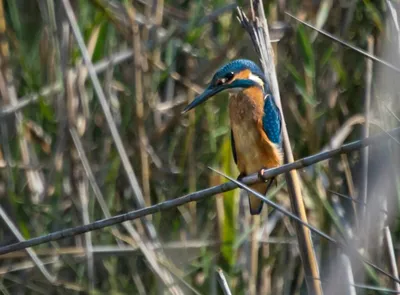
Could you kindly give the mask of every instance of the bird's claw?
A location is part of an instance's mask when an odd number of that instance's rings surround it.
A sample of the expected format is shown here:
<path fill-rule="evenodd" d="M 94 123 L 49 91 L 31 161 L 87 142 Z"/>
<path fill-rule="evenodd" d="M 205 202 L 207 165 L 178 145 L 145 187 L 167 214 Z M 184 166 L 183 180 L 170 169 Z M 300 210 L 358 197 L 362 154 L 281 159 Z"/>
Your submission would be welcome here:
<path fill-rule="evenodd" d="M 258 178 L 261 180 L 265 181 L 265 178 L 264 180 L 263 175 L 266 170 L 267 169 L 263 169 L 263 168 L 259 170 L 258 173 Z"/>

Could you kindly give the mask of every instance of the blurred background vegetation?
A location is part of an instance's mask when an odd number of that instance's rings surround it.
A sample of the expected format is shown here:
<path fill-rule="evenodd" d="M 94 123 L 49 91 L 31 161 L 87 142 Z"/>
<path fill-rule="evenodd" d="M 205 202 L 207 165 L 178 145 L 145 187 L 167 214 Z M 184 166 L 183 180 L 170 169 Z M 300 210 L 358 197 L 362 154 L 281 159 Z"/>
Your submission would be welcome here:
<path fill-rule="evenodd" d="M 217 68 L 234 58 L 247 58 L 259 62 L 249 38 L 236 19 L 236 5 L 248 12 L 249 1 L 143 0 L 124 1 L 91 0 L 70 2 L 78 23 L 139 186 L 133 191 L 98 98 L 95 93 L 61 1 L 41 0 L 0 0 L 4 10 L 0 18 L 1 41 L 0 118 L 0 242 L 4 245 L 140 208 L 141 200 L 148 206 L 226 181 L 206 167 L 212 166 L 234 177 L 238 175 L 231 152 L 227 94 L 220 94 L 209 103 L 185 115 L 181 115 L 181 109 L 199 93 Z M 294 230 L 289 219 L 272 210 L 264 210 L 262 220 L 267 220 L 255 236 L 259 241 L 258 277 L 252 281 L 249 266 L 249 238 L 253 229 L 249 220 L 247 198 L 239 198 L 239 189 L 193 203 L 153 215 L 148 221 L 129 223 L 35 247 L 31 252 L 20 251 L 0 256 L 0 290 L 5 294 L 222 294 L 217 282 L 216 268 L 222 269 L 234 294 L 306 294 L 306 288 Z M 277 70 L 282 102 L 295 159 L 338 147 L 344 142 L 360 139 L 368 129 L 371 135 L 399 125 L 398 73 L 374 65 L 369 67 L 365 57 L 301 25 L 284 13 L 286 11 L 360 48 L 398 65 L 400 35 L 397 16 L 399 3 L 395 1 L 280 0 L 264 2 L 272 39 L 280 41 L 274 43 Z M 363 154 L 359 152 L 343 155 L 300 171 L 309 222 L 335 237 L 342 229 L 349 232 L 372 261 L 392 274 L 394 266 L 389 254 L 397 255 L 399 232 L 397 218 L 389 219 L 380 210 L 385 203 L 396 215 L 399 193 L 399 168 L 398 155 L 392 145 L 385 144 L 379 148 L 370 147 L 368 171 L 363 164 Z M 343 270 L 347 264 L 335 246 L 315 237 L 323 287 L 335 286 L 337 294 L 350 294 L 350 284 Z M 371 218 L 375 236 L 357 234 L 358 221 L 364 207 L 334 195 L 332 191 L 363 200 L 363 196 L 377 200 L 375 219 Z M 398 287 L 390 281 L 362 267 L 353 272 L 355 282 L 393 289 Z M 291 208 L 283 176 L 270 196 L 285 208 Z M 357 287 L 358 294 L 386 293 Z M 391 235 L 395 251 L 388 251 L 388 230 Z M 338 269 L 345 278 L 330 275 Z M 364 128 L 367 119 L 370 128 Z"/>

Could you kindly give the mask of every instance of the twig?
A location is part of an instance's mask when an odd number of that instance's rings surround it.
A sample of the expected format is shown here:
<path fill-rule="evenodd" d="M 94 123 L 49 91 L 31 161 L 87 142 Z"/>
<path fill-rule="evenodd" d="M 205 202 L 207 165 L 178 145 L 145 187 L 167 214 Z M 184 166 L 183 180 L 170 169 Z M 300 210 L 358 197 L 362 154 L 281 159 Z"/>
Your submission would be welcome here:
<path fill-rule="evenodd" d="M 227 282 L 223 272 L 221 268 L 218 268 L 217 271 L 218 277 L 218 281 L 222 290 L 223 290 L 224 295 L 230 295 L 232 294 L 229 288 L 229 286 Z"/>
<path fill-rule="evenodd" d="M 390 63 L 379 58 L 369 53 L 350 44 L 328 33 L 323 30 L 319 29 L 314 26 L 303 21 L 298 18 L 287 12 L 285 12 L 286 14 L 294 19 L 310 28 L 311 28 L 324 35 L 332 40 L 341 44 L 363 55 L 368 58 L 381 64 L 384 65 L 389 68 L 398 73 L 400 73 L 400 69 Z"/>
<path fill-rule="evenodd" d="M 48 96 L 56 94 L 63 90 L 62 84 L 63 83 L 59 82 L 50 86 L 42 88 L 42 90 L 38 93 L 34 94 L 30 94 L 20 98 L 16 104 L 12 105 L 11 104 L 0 109 L 0 119 L 1 119 L 6 116 L 11 115 L 29 105 L 39 100 L 40 97 L 44 96 Z"/>
<path fill-rule="evenodd" d="M 363 115 L 359 114 L 355 114 L 346 120 L 336 131 L 330 139 L 328 143 L 322 148 L 322 151 L 330 150 L 337 147 L 342 145 L 345 140 L 351 133 L 354 129 L 356 124 L 363 124 L 365 123 L 365 119 Z"/>
<path fill-rule="evenodd" d="M 400 282 L 398 278 L 389 273 L 388 273 L 381 268 L 374 264 L 369 261 L 360 254 L 357 249 L 351 246 L 346 240 L 343 242 L 336 240 L 331 237 L 308 223 L 303 221 L 303 219 L 288 211 L 284 208 L 278 205 L 266 197 L 252 189 L 245 184 L 227 175 L 212 168 L 210 169 L 219 174 L 223 176 L 236 184 L 241 188 L 254 195 L 275 209 L 282 213 L 306 227 L 313 232 L 324 238 L 330 242 L 336 245 L 344 251 L 353 255 L 361 261 L 375 269 L 377 271 L 387 276 L 396 282 Z M 314 277 L 310 277 L 309 279 L 314 279 Z"/>
<path fill-rule="evenodd" d="M 193 201 L 198 202 L 205 199 L 210 196 L 231 190 L 238 187 L 233 181 L 199 191 L 174 199 L 163 202 L 144 208 L 109 218 L 100 220 L 90 224 L 66 229 L 35 238 L 22 242 L 11 244 L 0 248 L 0 255 L 20 250 L 45 243 L 58 240 L 88 232 L 124 222 L 124 221 L 137 219 L 147 215 L 153 214 L 157 212 L 164 211 Z M 385 133 L 379 135 L 347 144 L 337 149 L 321 153 L 301 159 L 292 163 L 289 163 L 276 168 L 265 170 L 262 177 L 265 180 L 287 172 L 294 169 L 300 169 L 305 167 L 330 158 L 341 153 L 348 153 L 374 143 L 382 143 L 387 136 Z M 245 177 L 242 181 L 245 184 L 253 184 L 260 181 L 257 173 Z M 400 135 L 400 127 L 388 132 L 394 135 Z"/>
<path fill-rule="evenodd" d="M 179 254 L 183 249 L 188 250 L 198 250 L 206 248 L 212 248 L 217 246 L 232 245 L 232 241 L 224 242 L 216 240 L 198 240 L 194 239 L 184 241 L 180 240 L 168 242 L 157 246 L 153 244 L 147 246 L 154 250 L 158 250 L 161 248 L 170 252 L 177 251 Z M 93 254 L 100 255 L 126 255 L 129 253 L 134 253 L 140 251 L 139 246 L 133 245 L 125 246 L 127 245 L 120 246 L 112 244 L 112 245 L 93 246 Z M 81 247 L 45 248 L 43 247 L 34 252 L 39 256 L 45 256 L 45 257 L 62 255 L 85 256 L 85 249 Z M 263 244 L 292 245 L 297 245 L 297 241 L 291 236 L 280 237 L 269 237 L 267 240 L 259 235 L 258 238 L 259 242 Z M 0 256 L 0 261 L 7 259 L 24 258 L 28 256 L 25 250 L 13 252 Z M 276 212 L 281 216 L 284 215 L 278 212 Z"/>
<path fill-rule="evenodd" d="M 49 273 L 44 264 L 38 257 L 35 252 L 31 249 L 26 249 L 27 252 L 31 259 L 33 264 L 38 268 L 43 275 L 50 283 L 54 283 L 56 281 L 56 277 Z M 25 241 L 24 237 L 22 235 L 18 229 L 11 220 L 1 206 L 0 207 L 0 217 L 9 228 L 14 235 L 20 242 Z"/>
<path fill-rule="evenodd" d="M 283 207 L 280 206 L 275 203 L 266 197 L 261 195 L 261 194 L 250 188 L 245 184 L 236 180 L 217 170 L 210 167 L 209 167 L 211 170 L 223 176 L 233 182 L 241 188 L 244 189 L 249 192 L 254 194 L 270 206 L 287 216 L 293 219 L 299 223 L 310 229 L 322 237 L 334 243 L 338 242 L 332 238 L 328 235 L 311 225 L 300 218 Z"/>
<path fill-rule="evenodd" d="M 359 204 L 363 206 L 367 206 L 368 204 L 364 202 L 358 200 L 350 196 L 345 195 L 328 189 L 327 191 L 335 195 L 348 200 L 355 203 Z M 386 209 L 382 208 L 378 209 L 383 213 L 388 214 L 388 211 Z"/>
<path fill-rule="evenodd" d="M 400 119 L 386 104 L 385 106 L 386 110 L 400 123 Z"/>

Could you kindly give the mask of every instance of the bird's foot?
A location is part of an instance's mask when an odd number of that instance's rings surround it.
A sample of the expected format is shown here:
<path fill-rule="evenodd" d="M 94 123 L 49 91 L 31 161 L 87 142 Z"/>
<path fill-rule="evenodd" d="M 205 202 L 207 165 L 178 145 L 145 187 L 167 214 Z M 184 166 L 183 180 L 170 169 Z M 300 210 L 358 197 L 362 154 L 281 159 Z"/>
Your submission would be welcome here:
<path fill-rule="evenodd" d="M 263 168 L 259 170 L 258 173 L 258 178 L 261 180 L 265 181 L 264 177 L 263 176 L 264 172 L 268 169 L 265 169 Z"/>

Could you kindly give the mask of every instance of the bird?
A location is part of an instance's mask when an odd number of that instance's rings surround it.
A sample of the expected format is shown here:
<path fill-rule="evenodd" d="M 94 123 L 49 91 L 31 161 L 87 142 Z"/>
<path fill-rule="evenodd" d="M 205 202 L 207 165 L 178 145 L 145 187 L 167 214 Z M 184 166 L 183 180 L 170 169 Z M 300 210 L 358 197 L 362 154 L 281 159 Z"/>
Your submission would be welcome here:
<path fill-rule="evenodd" d="M 249 174 L 262 173 L 264 169 L 277 167 L 282 164 L 281 133 L 281 116 L 280 111 L 275 102 L 267 79 L 257 64 L 250 60 L 244 59 L 238 59 L 229 62 L 217 70 L 209 84 L 202 93 L 184 108 L 183 114 L 203 103 L 220 92 L 225 91 L 229 92 L 229 113 L 231 132 L 231 146 L 234 160 L 240 173 L 238 180 Z M 264 203 L 253 194 L 248 193 L 250 215 L 260 215 Z M 250 185 L 251 188 L 265 196 L 275 179 L 270 179 L 269 181 Z"/>

